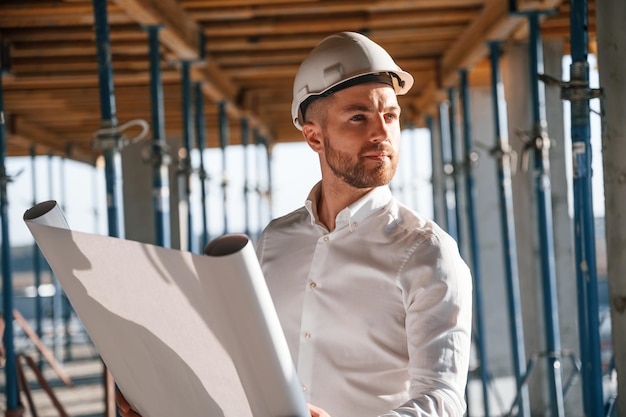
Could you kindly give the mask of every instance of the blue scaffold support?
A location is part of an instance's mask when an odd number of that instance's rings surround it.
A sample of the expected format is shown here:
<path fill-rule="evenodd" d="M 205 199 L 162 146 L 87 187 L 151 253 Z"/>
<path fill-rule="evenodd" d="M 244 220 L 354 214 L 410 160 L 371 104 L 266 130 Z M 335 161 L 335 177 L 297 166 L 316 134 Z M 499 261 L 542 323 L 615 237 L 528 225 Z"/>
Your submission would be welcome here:
<path fill-rule="evenodd" d="M 261 203 L 264 199 L 267 203 L 267 219 L 263 218 L 261 210 L 259 210 L 259 226 L 261 227 L 273 218 L 272 205 L 272 185 L 271 164 L 269 147 L 265 138 L 261 134 L 258 129 L 254 129 L 254 138 L 256 146 L 260 145 L 262 151 L 257 153 L 257 168 L 259 171 L 259 176 L 265 161 L 265 166 L 267 178 L 266 190 L 261 189 L 261 183 L 257 181 L 257 190 Z"/>
<path fill-rule="evenodd" d="M 255 144 L 254 150 L 256 159 L 255 167 L 257 171 L 255 176 L 257 180 L 255 190 L 257 194 L 259 203 L 257 213 L 258 217 L 257 222 L 259 227 L 257 231 L 259 236 L 265 223 L 263 209 L 264 194 L 261 187 L 261 154 L 259 151 L 259 146 L 261 145 L 262 139 L 258 127 L 253 130 L 254 145 Z"/>
<path fill-rule="evenodd" d="M 602 368 L 599 329 L 599 317 L 594 216 L 593 209 L 592 176 L 591 166 L 592 156 L 590 126 L 590 111 L 589 100 L 597 93 L 589 88 L 588 39 L 588 7 L 587 0 L 572 0 L 570 4 L 570 34 L 572 63 L 570 67 L 570 79 L 569 88 L 564 88 L 562 96 L 571 101 L 571 129 L 573 172 L 574 210 L 574 222 L 576 269 L 578 291 L 579 333 L 582 367 L 583 398 L 584 412 L 586 416 L 603 415 L 604 409 L 602 378 Z"/>
<path fill-rule="evenodd" d="M 225 234 L 229 233 L 228 200 L 228 187 L 227 164 L 227 158 L 226 151 L 229 141 L 229 123 L 226 109 L 227 103 L 225 100 L 219 102 L 218 108 L 219 137 L 222 160 L 222 191 L 223 213 L 223 233 Z"/>
<path fill-rule="evenodd" d="M 206 136 L 204 108 L 204 98 L 201 82 L 194 82 L 195 108 L 195 128 L 198 152 L 199 152 L 199 172 L 201 206 L 202 214 L 201 248 L 203 251 L 209 241 L 208 224 L 207 186 L 208 175 L 205 169 L 204 156 L 204 152 L 206 144 Z"/>
<path fill-rule="evenodd" d="M 440 224 L 442 220 L 439 214 L 441 212 L 440 207 L 440 201 L 437 197 L 437 193 L 436 191 L 437 185 L 435 179 L 436 156 L 435 153 L 435 142 L 434 121 L 431 115 L 426 115 L 425 120 L 426 128 L 428 129 L 430 137 L 431 149 L 431 178 L 430 180 L 432 188 L 432 200 L 433 220 L 438 224 Z"/>
<path fill-rule="evenodd" d="M 8 205 L 7 186 L 10 179 L 6 171 L 6 157 L 7 141 L 3 94 L 3 77 L 4 69 L 0 67 L 0 216 L 2 243 L 2 292 L 4 328 L 3 338 L 5 361 L 5 385 L 6 413 L 17 413 L 20 408 L 17 372 L 17 359 L 15 353 L 13 330 L 13 294 L 12 271 Z"/>
<path fill-rule="evenodd" d="M 543 12 L 526 12 L 529 24 L 529 67 L 532 113 L 532 134 L 530 144 L 534 151 L 534 171 L 538 224 L 541 275 L 543 291 L 543 300 L 547 355 L 547 367 L 550 407 L 552 417 L 563 417 L 564 413 L 562 376 L 561 365 L 561 348 L 556 281 L 556 275 L 551 194 L 550 162 L 549 158 L 550 140 L 547 133 L 545 94 L 543 84 L 539 82 L 538 73 L 543 73 L 543 55 L 540 34 L 539 16 Z"/>
<path fill-rule="evenodd" d="M 155 243 L 160 246 L 169 248 L 171 244 L 169 197 L 169 179 L 168 172 L 169 158 L 165 135 L 164 102 L 163 88 L 161 76 L 161 67 L 159 37 L 160 25 L 151 25 L 146 27 L 148 33 L 150 66 L 151 119 L 152 123 L 152 151 L 153 205 L 155 232 Z"/>
<path fill-rule="evenodd" d="M 457 176 L 461 173 L 457 170 L 458 162 L 458 154 L 457 147 L 458 143 L 457 136 L 456 120 L 457 114 L 457 96 L 454 88 L 448 88 L 448 110 L 449 114 L 448 118 L 449 128 L 448 132 L 449 142 L 449 159 L 448 163 L 451 168 L 451 172 L 449 179 L 452 183 L 452 195 L 453 201 L 452 205 L 454 208 L 453 214 L 456 227 L 456 239 L 460 250 L 462 251 L 464 247 L 463 240 L 463 233 L 461 224 L 461 208 L 459 203 L 460 193 L 460 180 Z"/>
<path fill-rule="evenodd" d="M 53 352 L 57 360 L 62 361 L 62 341 L 57 331 L 61 328 L 62 318 L 62 288 L 56 276 L 50 267 L 51 278 L 54 289 L 54 293 L 52 297 L 52 340 Z M 49 200 L 55 200 L 54 183 L 53 156 L 51 152 L 48 156 L 48 178 Z M 64 212 L 64 202 L 62 198 L 60 198 L 60 207 Z"/>
<path fill-rule="evenodd" d="M 268 179 L 267 186 L 268 213 L 269 220 L 272 220 L 274 218 L 273 209 L 273 201 L 272 197 L 273 193 L 273 186 L 272 163 L 272 155 L 270 145 L 268 140 L 264 138 L 262 143 L 265 149 L 266 156 L 266 160 L 267 178 Z"/>
<path fill-rule="evenodd" d="M 99 134 L 96 140 L 96 146 L 101 149 L 104 160 L 105 179 L 106 189 L 107 219 L 108 236 L 124 238 L 123 227 L 121 177 L 121 163 L 120 150 L 122 146 L 120 136 L 116 132 L 118 124 L 113 78 L 111 49 L 106 0 L 93 0 L 96 42 L 98 62 L 99 91 L 101 115 L 101 125 L 104 133 Z"/>
<path fill-rule="evenodd" d="M 460 77 L 460 89 L 463 130 L 463 141 L 465 153 L 465 180 L 469 246 L 472 263 L 472 272 L 474 292 L 474 322 L 476 326 L 478 358 L 480 363 L 480 373 L 482 385 L 483 403 L 485 417 L 491 416 L 490 412 L 489 395 L 490 375 L 489 371 L 484 322 L 483 305 L 482 275 L 480 265 L 480 256 L 476 208 L 476 195 L 474 183 L 473 164 L 476 159 L 472 141 L 470 121 L 470 106 L 467 70 L 463 69 L 459 71 Z"/>
<path fill-rule="evenodd" d="M 489 43 L 491 71 L 491 86 L 496 144 L 492 153 L 498 158 L 498 170 L 497 174 L 499 190 L 500 212 L 500 218 L 503 246 L 506 291 L 508 304 L 509 330 L 511 340 L 513 369 L 516 382 L 516 398 L 512 405 L 510 415 L 516 411 L 518 417 L 530 417 L 530 408 L 528 388 L 523 382 L 523 378 L 526 373 L 526 357 L 524 339 L 518 264 L 517 259 L 516 233 L 515 229 L 513 197 L 511 182 L 512 176 L 512 153 L 508 138 L 508 133 L 504 89 L 499 65 L 500 57 L 500 41 L 493 41 Z"/>
<path fill-rule="evenodd" d="M 36 242 L 33 245 L 33 267 L 35 294 L 35 330 L 38 338 L 42 341 L 43 333 L 43 311 L 42 298 L 40 292 L 42 272 L 41 263 L 41 255 L 40 250 Z M 32 205 L 34 206 L 38 203 L 37 188 L 37 179 L 36 148 L 33 144 L 30 149 L 31 169 L 31 185 L 33 196 Z M 38 368 L 43 370 L 43 355 L 39 351 L 38 360 Z"/>
<path fill-rule="evenodd" d="M 250 211 L 249 193 L 250 189 L 249 184 L 249 174 L 248 151 L 250 139 L 249 123 L 247 117 L 241 117 L 241 137 L 243 152 L 243 159 L 244 181 L 243 187 L 244 209 L 244 228 L 245 234 L 249 236 L 251 235 L 250 222 Z"/>
<path fill-rule="evenodd" d="M 449 127 L 449 106 L 445 103 L 440 103 L 439 108 L 439 123 L 441 143 L 441 162 L 443 169 L 444 176 L 443 181 L 443 204 L 447 231 L 455 241 L 459 242 L 459 234 L 458 225 L 456 221 L 457 217 L 456 208 L 456 198 L 454 195 L 455 169 L 452 157 L 451 141 Z"/>
<path fill-rule="evenodd" d="M 191 201 L 191 177 L 192 171 L 191 160 L 193 123 L 191 89 L 190 71 L 192 63 L 191 61 L 181 61 L 181 94 L 182 116 L 182 131 L 183 147 L 179 153 L 179 165 L 178 169 L 180 197 L 179 201 L 186 203 L 186 212 L 178 215 L 186 215 L 183 223 L 181 218 L 181 230 L 184 226 L 184 230 L 187 240 L 187 250 L 191 252 L 195 252 L 195 241 L 193 227 L 193 211 Z"/>

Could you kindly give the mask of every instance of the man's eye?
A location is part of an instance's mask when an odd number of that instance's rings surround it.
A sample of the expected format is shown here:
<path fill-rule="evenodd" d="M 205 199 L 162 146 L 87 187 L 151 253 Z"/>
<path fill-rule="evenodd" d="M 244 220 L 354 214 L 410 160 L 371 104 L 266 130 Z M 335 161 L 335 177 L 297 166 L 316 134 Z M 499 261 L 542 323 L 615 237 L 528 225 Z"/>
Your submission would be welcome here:
<path fill-rule="evenodd" d="M 365 119 L 366 118 L 362 115 L 356 115 L 351 117 L 351 120 L 356 121 L 361 121 Z"/>
<path fill-rule="evenodd" d="M 399 117 L 396 114 L 390 113 L 386 115 L 386 118 L 389 120 L 395 120 Z"/>

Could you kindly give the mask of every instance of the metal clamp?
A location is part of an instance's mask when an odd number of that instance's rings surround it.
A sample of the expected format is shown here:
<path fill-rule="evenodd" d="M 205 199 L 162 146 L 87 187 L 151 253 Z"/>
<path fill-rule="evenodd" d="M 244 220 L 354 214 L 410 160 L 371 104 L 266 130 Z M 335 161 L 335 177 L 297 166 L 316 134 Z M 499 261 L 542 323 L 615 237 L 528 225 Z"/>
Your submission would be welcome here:
<path fill-rule="evenodd" d="M 589 87 L 589 82 L 581 80 L 563 81 L 546 74 L 538 74 L 538 79 L 543 82 L 547 86 L 558 86 L 561 90 L 561 99 L 574 102 L 575 101 L 587 100 L 597 98 L 602 98 L 604 94 L 602 88 L 593 89 Z"/>

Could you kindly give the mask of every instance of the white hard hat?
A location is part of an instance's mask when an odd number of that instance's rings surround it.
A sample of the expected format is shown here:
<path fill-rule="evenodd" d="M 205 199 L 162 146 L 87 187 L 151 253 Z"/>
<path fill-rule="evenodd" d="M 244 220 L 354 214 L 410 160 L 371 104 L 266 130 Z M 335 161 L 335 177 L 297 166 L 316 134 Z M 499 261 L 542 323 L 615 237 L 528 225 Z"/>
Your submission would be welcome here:
<path fill-rule="evenodd" d="M 324 39 L 314 48 L 300 65 L 294 81 L 292 106 L 291 110 L 293 123 L 300 131 L 302 127 L 303 117 L 302 111 L 316 98 L 327 96 L 338 90 L 354 85 L 367 82 L 385 82 L 392 85 L 397 95 L 405 94 L 413 84 L 413 77 L 399 67 L 385 49 L 365 36 L 355 32 L 342 32 L 331 35 Z"/>

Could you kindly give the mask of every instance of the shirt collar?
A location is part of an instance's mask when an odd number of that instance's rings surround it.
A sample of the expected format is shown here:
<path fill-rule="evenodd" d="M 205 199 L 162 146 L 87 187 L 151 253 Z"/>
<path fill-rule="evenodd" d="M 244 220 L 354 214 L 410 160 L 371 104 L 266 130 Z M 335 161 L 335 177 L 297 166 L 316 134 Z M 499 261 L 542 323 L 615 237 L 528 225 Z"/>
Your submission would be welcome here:
<path fill-rule="evenodd" d="M 335 220 L 335 230 L 337 230 L 349 225 L 351 231 L 362 221 L 369 216 L 387 205 L 392 198 L 391 192 L 388 185 L 377 187 L 350 205 L 339 212 Z M 311 225 L 317 224 L 318 220 L 317 207 L 321 192 L 321 182 L 318 182 L 311 190 L 305 204 L 305 206 L 310 216 Z"/>

